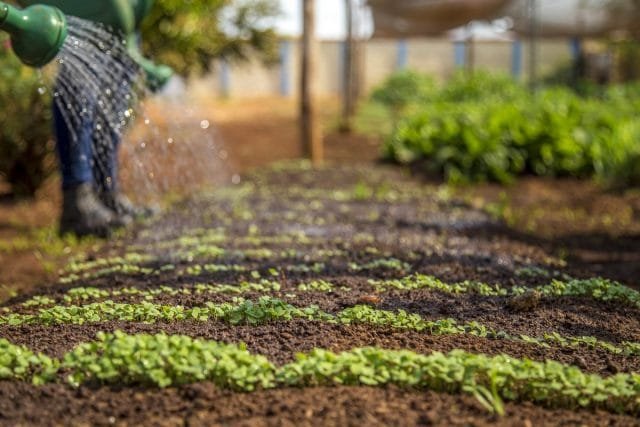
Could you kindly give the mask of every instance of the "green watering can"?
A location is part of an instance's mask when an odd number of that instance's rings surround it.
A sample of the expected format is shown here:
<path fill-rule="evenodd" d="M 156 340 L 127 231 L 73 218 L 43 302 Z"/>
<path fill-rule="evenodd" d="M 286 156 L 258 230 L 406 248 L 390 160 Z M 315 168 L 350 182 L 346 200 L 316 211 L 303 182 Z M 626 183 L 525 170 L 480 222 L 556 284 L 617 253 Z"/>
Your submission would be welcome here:
<path fill-rule="evenodd" d="M 152 88 L 162 87 L 170 78 L 173 73 L 169 67 L 155 64 L 151 61 L 143 57 L 137 46 L 135 33 L 144 17 L 148 14 L 154 0 L 16 0 L 24 9 L 20 10 L 0 0 L 0 29 L 8 32 L 11 36 L 13 50 L 24 64 L 34 67 L 41 67 L 53 60 L 60 50 L 67 36 L 67 22 L 65 15 L 73 16 L 106 25 L 125 35 L 129 54 L 143 69 Z"/>

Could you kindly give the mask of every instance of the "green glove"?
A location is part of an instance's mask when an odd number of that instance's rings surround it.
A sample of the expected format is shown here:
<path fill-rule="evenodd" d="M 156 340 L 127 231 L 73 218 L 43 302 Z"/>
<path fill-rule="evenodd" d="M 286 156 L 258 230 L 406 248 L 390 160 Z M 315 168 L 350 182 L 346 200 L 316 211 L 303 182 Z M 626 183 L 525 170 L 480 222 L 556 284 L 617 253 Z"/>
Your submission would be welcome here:
<path fill-rule="evenodd" d="M 161 64 L 157 64 L 143 56 L 138 47 L 138 44 L 135 35 L 130 35 L 127 45 L 129 54 L 143 70 L 145 74 L 147 86 L 154 92 L 161 90 L 164 85 L 170 80 L 174 73 L 170 67 Z"/>

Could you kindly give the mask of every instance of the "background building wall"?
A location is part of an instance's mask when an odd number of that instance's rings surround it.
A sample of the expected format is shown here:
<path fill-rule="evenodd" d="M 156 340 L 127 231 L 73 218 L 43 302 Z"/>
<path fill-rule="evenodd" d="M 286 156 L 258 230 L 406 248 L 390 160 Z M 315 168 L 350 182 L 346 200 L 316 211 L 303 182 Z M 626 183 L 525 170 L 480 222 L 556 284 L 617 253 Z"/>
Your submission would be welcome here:
<path fill-rule="evenodd" d="M 397 70 L 410 69 L 430 74 L 440 81 L 446 80 L 458 69 L 466 66 L 468 44 L 443 38 L 421 38 L 404 40 L 374 39 L 362 43 L 362 61 L 361 88 L 365 94 Z M 197 86 L 216 96 L 226 96 L 231 98 L 280 96 L 293 97 L 299 93 L 299 74 L 300 48 L 297 40 L 285 39 L 280 42 L 280 62 L 269 66 L 255 59 L 245 63 L 216 63 L 214 72 Z M 529 64 L 529 49 L 527 40 L 519 41 L 474 41 L 473 48 L 474 69 L 512 74 L 519 79 L 526 80 Z M 345 50 L 343 41 L 323 41 L 320 45 L 318 68 L 318 91 L 320 96 L 339 96 L 345 83 L 342 71 Z M 538 43 L 538 74 L 543 76 L 570 62 L 573 54 L 570 41 L 566 39 L 544 39 Z"/>

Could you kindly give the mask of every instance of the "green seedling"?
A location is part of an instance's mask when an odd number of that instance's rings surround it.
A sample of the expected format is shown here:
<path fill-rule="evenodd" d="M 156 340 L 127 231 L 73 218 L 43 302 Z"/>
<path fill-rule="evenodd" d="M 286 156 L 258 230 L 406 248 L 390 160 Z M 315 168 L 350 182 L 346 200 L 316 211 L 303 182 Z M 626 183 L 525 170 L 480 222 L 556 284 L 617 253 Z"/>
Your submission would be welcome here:
<path fill-rule="evenodd" d="M 327 313 L 314 306 L 299 308 L 276 298 L 265 296 L 254 302 L 235 297 L 232 302 L 219 304 L 209 303 L 202 307 L 185 308 L 181 306 L 158 305 L 146 301 L 135 304 L 116 303 L 109 301 L 79 306 L 57 306 L 41 309 L 35 314 L 24 314 L 8 313 L 0 316 L 0 324 L 15 326 L 34 324 L 54 325 L 59 324 L 79 324 L 117 321 L 154 323 L 161 321 L 169 322 L 191 320 L 206 322 L 212 320 L 224 321 L 234 325 L 244 324 L 257 325 L 275 321 L 289 321 L 296 318 L 330 323 L 351 324 L 364 324 L 428 332 L 435 335 L 466 334 L 487 338 L 519 341 L 547 347 L 550 343 L 566 347 L 584 346 L 588 348 L 598 348 L 617 354 L 629 356 L 639 356 L 640 343 L 625 342 L 618 346 L 590 337 L 563 337 L 557 334 L 548 334 L 540 338 L 524 336 L 512 336 L 502 331 L 497 331 L 475 322 L 460 324 L 453 319 L 425 320 L 416 314 L 410 314 L 403 310 L 396 312 L 375 309 L 367 305 L 358 305 L 334 314 Z M 138 290 L 132 289 L 121 291 L 136 294 Z M 159 290 L 164 292 L 179 291 L 169 288 Z M 266 281 L 260 286 L 269 286 L 270 282 Z"/>
<path fill-rule="evenodd" d="M 265 357 L 249 353 L 243 345 L 225 344 L 176 335 L 127 335 L 118 331 L 113 334 L 98 333 L 98 341 L 81 344 L 63 357 L 62 362 L 33 354 L 26 349 L 0 339 L 0 378 L 15 380 L 35 379 L 34 370 L 46 371 L 46 375 L 39 375 L 36 383 L 53 382 L 60 367 L 66 373 L 66 382 L 75 387 L 85 383 L 93 383 L 168 387 L 209 380 L 221 388 L 242 391 L 251 391 L 261 388 L 349 385 L 383 386 L 393 384 L 397 386 L 451 393 L 465 393 L 475 396 L 489 411 L 504 414 L 503 401 L 528 401 L 554 408 L 576 409 L 581 408 L 604 409 L 620 413 L 638 414 L 640 410 L 640 375 L 633 373 L 603 377 L 582 372 L 579 368 L 552 361 L 538 362 L 501 355 L 492 357 L 455 350 L 447 354 L 436 352 L 424 355 L 405 350 L 388 350 L 368 347 L 354 349 L 337 354 L 319 348 L 308 354 L 299 354 L 296 361 L 277 367 Z"/>

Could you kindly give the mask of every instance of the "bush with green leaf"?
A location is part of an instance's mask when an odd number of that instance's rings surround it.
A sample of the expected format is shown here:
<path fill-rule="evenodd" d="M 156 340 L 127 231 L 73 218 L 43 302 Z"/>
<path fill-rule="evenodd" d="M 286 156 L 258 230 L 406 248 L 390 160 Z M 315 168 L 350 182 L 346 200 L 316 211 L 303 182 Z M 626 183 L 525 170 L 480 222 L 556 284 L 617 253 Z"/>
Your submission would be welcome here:
<path fill-rule="evenodd" d="M 157 0 L 142 25 L 143 50 L 156 60 L 171 66 L 177 72 L 184 75 L 209 71 L 215 59 L 222 58 L 230 60 L 247 59 L 255 53 L 268 62 L 273 61 L 277 58 L 277 36 L 274 29 L 269 24 L 271 19 L 279 14 L 278 2 L 270 0 Z"/>
<path fill-rule="evenodd" d="M 42 79 L 38 72 L 22 65 L 12 52 L 6 37 L 0 35 L 0 104 L 4 107 L 0 119 L 0 176 L 8 182 L 14 195 L 32 197 L 55 169 L 55 163 L 52 156 L 53 148 L 50 101 L 50 97 L 47 93 L 41 94 L 39 89 L 44 86 Z"/>
<path fill-rule="evenodd" d="M 423 74 L 410 70 L 405 70 L 394 74 L 390 77 L 381 85 L 372 92 L 371 99 L 375 102 L 381 104 L 388 108 L 395 113 L 400 113 L 403 109 L 412 104 L 429 102 L 431 98 L 436 91 L 436 86 L 434 80 Z"/>
<path fill-rule="evenodd" d="M 396 126 L 384 145 L 384 157 L 403 164 L 420 163 L 428 173 L 443 176 L 451 182 L 495 181 L 505 183 L 522 174 L 553 176 L 594 177 L 605 184 L 640 184 L 640 128 L 635 117 L 639 104 L 638 89 L 634 86 L 610 88 L 601 98 L 585 98 L 566 88 L 545 88 L 534 94 L 507 78 L 493 77 L 481 73 L 476 76 L 457 75 L 427 102 L 421 101 Z"/>

